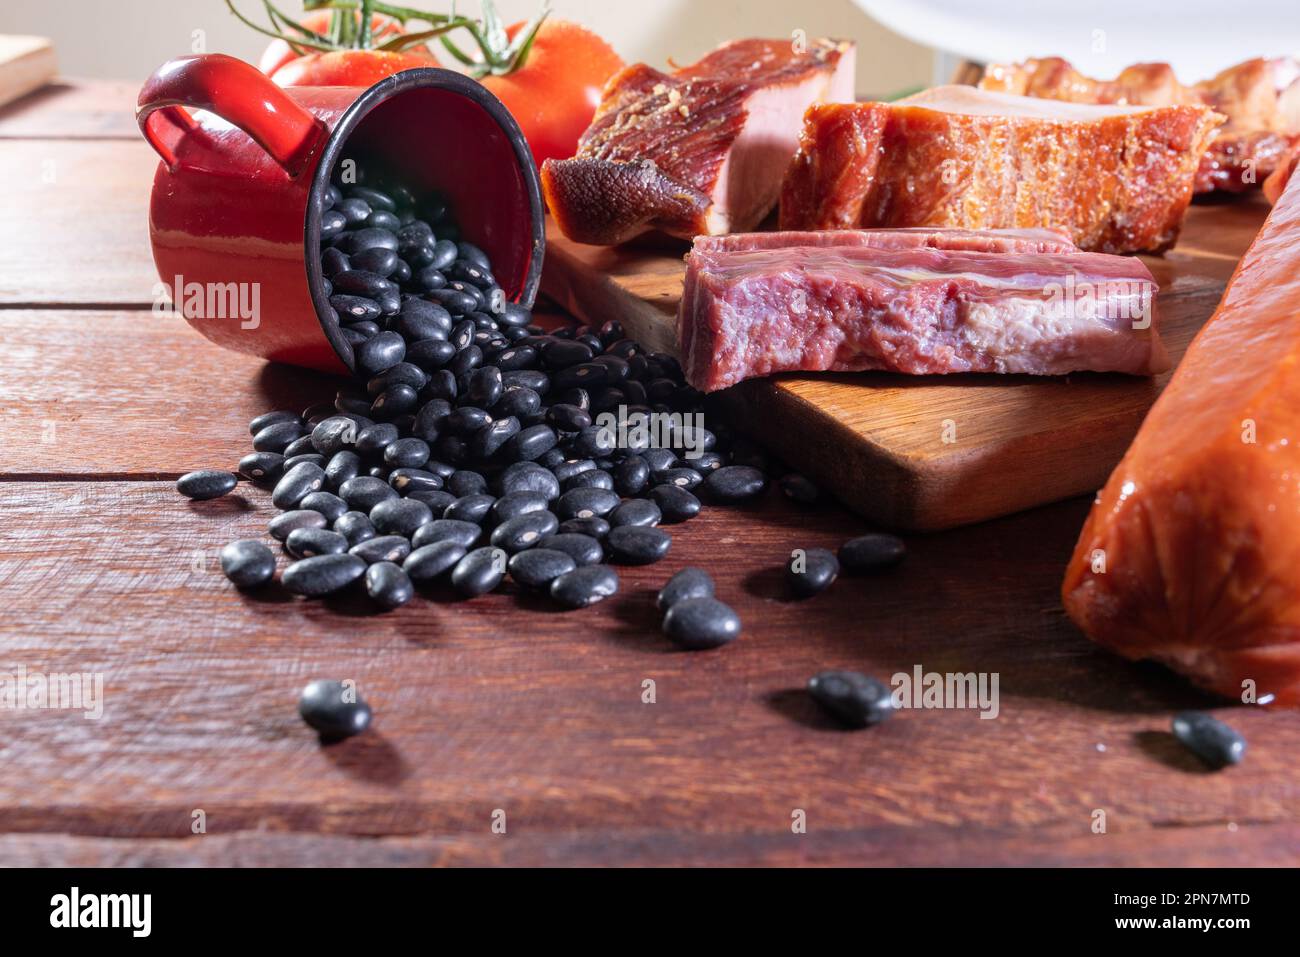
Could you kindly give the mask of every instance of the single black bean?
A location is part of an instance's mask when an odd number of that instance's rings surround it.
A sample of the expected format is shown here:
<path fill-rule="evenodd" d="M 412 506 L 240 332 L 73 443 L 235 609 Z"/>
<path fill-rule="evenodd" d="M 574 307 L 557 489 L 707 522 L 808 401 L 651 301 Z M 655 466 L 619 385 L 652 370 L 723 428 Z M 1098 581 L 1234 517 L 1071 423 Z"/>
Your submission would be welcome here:
<path fill-rule="evenodd" d="M 618 463 L 611 474 L 615 490 L 621 495 L 628 497 L 638 495 L 645 489 L 649 481 L 650 469 L 645 459 L 637 455 L 633 455 Z"/>
<path fill-rule="evenodd" d="M 759 495 L 766 488 L 766 479 L 759 469 L 743 465 L 733 465 L 720 468 L 710 473 L 704 482 L 704 488 L 715 501 L 726 503 L 745 501 Z"/>
<path fill-rule="evenodd" d="M 834 553 L 824 548 L 794 549 L 785 571 L 786 580 L 792 592 L 799 597 L 810 597 L 823 591 L 833 583 L 841 567 Z"/>
<path fill-rule="evenodd" d="M 536 463 L 526 461 L 512 464 L 501 473 L 498 480 L 499 491 L 503 494 L 520 491 L 535 491 L 544 494 L 550 502 L 556 499 L 560 496 L 560 483 L 550 470 Z"/>
<path fill-rule="evenodd" d="M 382 479 L 367 475 L 363 475 L 346 481 L 340 486 L 338 493 L 351 508 L 368 513 L 381 501 L 397 498 L 399 494 Z"/>
<path fill-rule="evenodd" d="M 613 491 L 614 483 L 612 476 L 598 465 L 598 467 L 573 476 L 563 484 L 565 491 L 587 488 L 594 488 Z"/>
<path fill-rule="evenodd" d="M 535 588 L 546 587 L 559 576 L 575 569 L 578 565 L 573 557 L 560 550 L 538 547 L 519 552 L 511 557 L 508 563 L 508 570 L 513 580 L 524 587 Z"/>
<path fill-rule="evenodd" d="M 349 548 L 376 537 L 377 533 L 368 515 L 359 511 L 348 511 L 333 521 L 332 530 L 341 534 L 347 539 Z"/>
<path fill-rule="evenodd" d="M 538 413 L 542 405 L 541 397 L 531 389 L 520 387 L 516 387 L 504 392 L 501 398 L 492 409 L 494 416 L 499 419 L 509 417 L 523 418 Z"/>
<path fill-rule="evenodd" d="M 453 569 L 467 554 L 467 547 L 459 542 L 451 539 L 444 539 L 423 545 L 412 550 L 403 563 L 403 568 L 412 580 L 419 582 L 431 581 Z"/>
<path fill-rule="evenodd" d="M 338 202 L 335 207 L 336 211 L 343 215 L 348 226 L 355 227 L 361 226 L 369 216 L 372 211 L 371 207 L 361 198 L 349 197 Z"/>
<path fill-rule="evenodd" d="M 276 539 L 283 542 L 295 530 L 301 528 L 324 528 L 328 523 L 324 516 L 318 512 L 300 509 L 283 512 L 271 519 L 268 523 L 268 532 Z"/>
<path fill-rule="evenodd" d="M 513 438 L 521 431 L 520 421 L 514 416 L 510 415 L 493 422 L 476 432 L 470 442 L 471 453 L 477 458 L 486 460 L 494 456 Z"/>
<path fill-rule="evenodd" d="M 479 524 L 455 519 L 435 519 L 419 528 L 412 536 L 412 545 L 417 548 L 443 541 L 450 541 L 458 543 L 464 549 L 472 548 L 482 535 L 483 529 Z"/>
<path fill-rule="evenodd" d="M 576 609 L 590 606 L 618 592 L 619 582 L 617 574 L 612 568 L 604 565 L 592 564 L 578 567 L 555 578 L 550 584 L 550 593 L 557 602 L 566 607 Z"/>
<path fill-rule="evenodd" d="M 323 469 L 327 463 L 326 457 L 315 452 L 300 454 L 285 458 L 284 465 L 284 471 L 287 472 L 299 465 L 305 463 L 311 463 Z"/>
<path fill-rule="evenodd" d="M 548 500 L 543 494 L 537 492 L 525 491 L 507 494 L 497 499 L 491 510 L 492 517 L 498 524 L 525 514 L 547 510 Z"/>
<path fill-rule="evenodd" d="M 579 565 L 592 565 L 600 563 L 604 556 L 603 547 L 598 539 L 584 534 L 563 532 L 547 536 L 538 542 L 537 548 L 563 552 L 571 557 Z"/>
<path fill-rule="evenodd" d="M 881 533 L 876 533 L 856 537 L 844 543 L 839 550 L 839 560 L 844 568 L 852 572 L 871 572 L 883 570 L 896 566 L 902 561 L 906 553 L 906 547 L 902 539 L 895 536 Z"/>
<path fill-rule="evenodd" d="M 541 424 L 523 429 L 509 440 L 504 447 L 504 454 L 516 461 L 533 461 L 546 452 L 555 447 L 557 440 L 556 432 L 547 425 Z"/>
<path fill-rule="evenodd" d="M 184 496 L 193 500 L 209 500 L 223 496 L 234 490 L 238 482 L 238 475 L 228 471 L 212 469 L 204 469 L 188 473 L 180 477 L 176 483 L 176 490 Z"/>
<path fill-rule="evenodd" d="M 612 529 L 622 526 L 657 526 L 662 519 L 662 513 L 655 503 L 647 499 L 629 499 L 624 501 L 606 517 Z"/>
<path fill-rule="evenodd" d="M 410 578 L 402 568 L 391 562 L 378 562 L 368 566 L 365 573 L 365 587 L 370 598 L 383 609 L 392 610 L 409 602 L 414 595 L 414 587 Z"/>
<path fill-rule="evenodd" d="M 442 489 L 444 485 L 444 480 L 434 473 L 425 469 L 413 468 L 396 468 L 388 477 L 388 484 L 401 494 L 406 495 L 418 491 L 437 491 Z"/>
<path fill-rule="evenodd" d="M 342 534 L 321 528 L 299 528 L 291 532 L 285 541 L 285 547 L 289 554 L 300 559 L 319 555 L 340 554 L 348 550 L 349 545 L 347 539 Z"/>
<path fill-rule="evenodd" d="M 383 455 L 385 463 L 393 467 L 402 468 L 419 468 L 424 466 L 429 460 L 431 452 L 430 447 L 423 439 L 408 437 L 394 441 L 385 447 Z"/>
<path fill-rule="evenodd" d="M 428 506 L 418 500 L 406 498 L 394 498 L 379 502 L 368 512 L 371 521 L 380 535 L 399 535 L 410 537 L 421 526 L 433 520 L 433 516 Z"/>
<path fill-rule="evenodd" d="M 382 247 L 371 247 L 351 258 L 350 264 L 353 269 L 365 271 L 386 278 L 390 277 L 396 270 L 400 261 L 396 251 Z"/>
<path fill-rule="evenodd" d="M 365 731 L 371 723 L 372 713 L 368 704 L 357 694 L 352 686 L 338 681 L 312 681 L 302 692 L 298 706 L 299 714 L 308 725 L 318 732 L 323 740 L 330 741 L 339 740 Z"/>
<path fill-rule="evenodd" d="M 355 359 L 358 370 L 368 376 L 376 375 L 389 369 L 404 359 L 406 352 L 406 342 L 397 332 L 387 331 L 373 336 L 355 350 Z"/>
<path fill-rule="evenodd" d="M 356 329 L 359 323 L 375 321 L 382 315 L 382 310 L 379 304 L 372 298 L 349 294 L 337 293 L 329 297 L 330 306 L 336 311 L 342 321 Z M 362 329 L 358 331 L 369 331 Z"/>
<path fill-rule="evenodd" d="M 297 413 L 287 410 L 276 410 L 259 415 L 249 422 L 249 433 L 254 436 L 262 430 L 272 425 L 289 422 L 297 423 L 300 435 L 303 423 L 301 418 Z"/>
<path fill-rule="evenodd" d="M 361 429 L 357 434 L 354 449 L 358 455 L 373 456 L 381 456 L 389 444 L 398 440 L 401 431 L 394 425 L 390 423 L 378 423 Z"/>
<path fill-rule="evenodd" d="M 315 451 L 328 457 L 355 445 L 358 434 L 361 430 L 357 422 L 346 416 L 333 416 L 323 420 L 315 426 L 311 433 L 311 442 Z"/>
<path fill-rule="evenodd" d="M 619 506 L 621 500 L 617 493 L 607 489 L 595 488 L 578 488 L 564 493 L 556 503 L 555 512 L 561 520 L 596 517 L 603 518 Z"/>
<path fill-rule="evenodd" d="M 335 592 L 354 582 L 364 574 L 366 563 L 355 555 L 346 554 L 327 554 L 304 558 L 289 565 L 284 571 L 281 581 L 285 588 L 293 593 L 310 597 L 317 597 Z"/>
<path fill-rule="evenodd" d="M 740 619 L 733 609 L 713 597 L 698 597 L 679 600 L 670 606 L 663 620 L 663 630 L 675 643 L 684 648 L 695 650 L 715 648 L 727 644 L 739 636 L 742 628 Z"/>
<path fill-rule="evenodd" d="M 487 516 L 496 500 L 493 496 L 483 493 L 476 493 L 459 498 L 444 510 L 442 518 L 481 524 Z"/>
<path fill-rule="evenodd" d="M 714 598 L 715 585 L 710 575 L 702 569 L 695 567 L 687 567 L 673 575 L 659 592 L 656 603 L 659 610 L 664 613 L 675 604 L 680 601 L 692 598 Z"/>
<path fill-rule="evenodd" d="M 467 597 L 474 597 L 491 591 L 497 587 L 503 579 L 506 571 L 508 559 L 506 552 L 499 548 L 487 546 L 468 552 L 454 567 L 451 574 L 452 585 L 459 593 Z"/>
<path fill-rule="evenodd" d="M 277 483 L 272 494 L 272 504 L 283 510 L 293 509 L 310 493 L 321 489 L 325 481 L 325 471 L 317 464 L 304 462 L 287 470 Z"/>
<path fill-rule="evenodd" d="M 671 449 L 648 449 L 642 456 L 650 470 L 651 474 L 674 467 L 677 461 L 677 456 Z"/>
<path fill-rule="evenodd" d="M 653 564 L 666 556 L 671 547 L 672 539 L 668 533 L 658 528 L 635 525 L 613 526 L 606 540 L 613 559 L 622 564 L 635 565 Z"/>
<path fill-rule="evenodd" d="M 304 434 L 305 428 L 301 421 L 281 421 L 265 427 L 255 434 L 253 440 L 253 446 L 256 451 L 263 452 L 271 452 L 283 454 L 289 445 Z"/>
<path fill-rule="evenodd" d="M 401 535 L 381 535 L 358 543 L 348 550 L 348 554 L 357 557 L 369 565 L 380 561 L 401 562 L 411 553 L 411 542 Z"/>
<path fill-rule="evenodd" d="M 377 396 L 371 406 L 371 416 L 377 419 L 392 419 L 408 413 L 414 412 L 419 405 L 418 391 L 406 383 L 396 383 L 391 385 Z"/>
<path fill-rule="evenodd" d="M 359 475 L 362 468 L 362 462 L 360 456 L 354 451 L 345 449 L 334 454 L 324 468 L 327 486 L 336 490 L 346 482 Z M 358 436 L 363 434 L 369 430 L 364 430 Z"/>
<path fill-rule="evenodd" d="M 274 553 L 260 541 L 246 539 L 232 542 L 223 547 L 220 553 L 220 563 L 223 572 L 230 581 L 239 588 L 254 588 L 262 586 L 270 582 L 274 575 L 276 565 Z"/>
<path fill-rule="evenodd" d="M 432 372 L 442 368 L 455 356 L 456 352 L 454 345 L 444 339 L 429 338 L 416 341 L 411 343 L 407 350 L 406 359 L 427 372 Z"/>
<path fill-rule="evenodd" d="M 559 520 L 550 511 L 535 511 L 516 516 L 503 522 L 494 529 L 490 537 L 490 544 L 512 554 L 534 547 L 543 538 L 553 534 L 558 530 Z"/>
<path fill-rule="evenodd" d="M 674 485 L 661 485 L 650 490 L 649 497 L 660 509 L 664 523 L 674 523 L 686 521 L 699 514 L 702 506 L 698 498 L 691 492 Z"/>
<path fill-rule="evenodd" d="M 1193 711 L 1183 711 L 1174 716 L 1172 723 L 1172 733 L 1177 740 L 1194 753 L 1211 768 L 1218 769 L 1241 762 L 1246 752 L 1246 741 L 1239 732 L 1205 712 Z"/>
<path fill-rule="evenodd" d="M 703 482 L 704 478 L 699 472 L 691 468 L 674 467 L 669 469 L 659 470 L 652 473 L 652 482 L 656 485 L 674 485 L 692 492 Z"/>
<path fill-rule="evenodd" d="M 807 683 L 808 692 L 814 700 L 844 725 L 853 728 L 863 728 L 880 723 L 891 716 L 894 712 L 892 693 L 888 685 L 873 677 L 852 671 L 828 670 L 813 676 Z"/>
<path fill-rule="evenodd" d="M 320 512 L 331 523 L 335 521 L 348 511 L 348 505 L 343 499 L 332 493 L 324 491 L 317 491 L 307 494 L 298 504 L 298 508 Z"/>

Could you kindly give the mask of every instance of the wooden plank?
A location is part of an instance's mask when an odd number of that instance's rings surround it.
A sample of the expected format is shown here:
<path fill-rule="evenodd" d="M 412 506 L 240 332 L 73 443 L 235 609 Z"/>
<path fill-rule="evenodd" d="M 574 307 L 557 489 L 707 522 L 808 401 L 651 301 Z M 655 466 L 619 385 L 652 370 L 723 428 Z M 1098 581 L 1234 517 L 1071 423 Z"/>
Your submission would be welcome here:
<path fill-rule="evenodd" d="M 801 510 L 777 499 L 740 511 L 713 509 L 674 533 L 674 550 L 660 566 L 624 570 L 620 598 L 580 613 L 561 613 L 511 590 L 463 603 L 439 594 L 388 615 L 359 618 L 356 604 L 238 595 L 220 577 L 214 554 L 230 538 L 259 534 L 271 511 L 262 492 L 191 505 L 162 483 L 20 483 L 0 494 L 0 586 L 8 600 L 0 631 L 8 667 L 44 673 L 100 673 L 104 680 L 104 716 L 96 721 L 65 711 L 0 710 L 6 774 L 0 782 L 0 832 L 189 839 L 192 810 L 205 810 L 209 835 L 251 830 L 460 839 L 466 859 L 495 860 L 485 839 L 493 810 L 505 809 L 511 833 L 535 839 L 534 853 L 591 860 L 593 844 L 619 833 L 628 852 L 643 846 L 637 835 L 673 835 L 682 861 L 789 859 L 791 813 L 804 809 L 814 834 L 847 833 L 864 861 L 924 861 L 958 833 L 969 836 L 972 863 L 996 843 L 1041 862 L 1150 862 L 1150 842 L 1171 841 L 1170 859 L 1247 863 L 1260 844 L 1225 839 L 1208 852 L 1202 834 L 1229 824 L 1292 826 L 1300 811 L 1299 729 L 1289 713 L 1230 708 L 1228 716 L 1252 741 L 1247 762 L 1223 774 L 1206 774 L 1167 735 L 1170 711 L 1209 702 L 1166 671 L 1125 664 L 1082 640 L 1058 608 L 1059 571 L 1088 504 L 1080 500 L 971 529 L 914 538 L 908 562 L 886 579 L 844 579 L 814 601 L 783 600 L 778 568 L 792 547 L 832 546 L 862 526 L 836 507 Z M 994 721 L 967 710 L 910 710 L 866 734 L 837 731 L 799 690 L 812 672 L 838 665 L 884 675 L 925 670 L 998 672 L 1001 710 Z M 669 574 L 688 563 L 706 565 L 747 623 L 741 640 L 716 654 L 675 653 L 658 631 L 652 595 Z M 353 678 L 377 710 L 372 733 L 323 750 L 293 713 L 296 690 L 311 677 Z M 1089 832 L 1097 809 L 1105 810 L 1113 844 Z M 645 680 L 654 680 L 656 704 L 642 703 Z M 1273 857 L 1300 863 L 1294 845 Z"/>
<path fill-rule="evenodd" d="M 969 523 L 1097 489 L 1117 462 L 1169 375 L 1146 378 L 1082 374 L 1067 377 L 991 376 L 913 377 L 874 374 L 787 376 L 748 382 L 719 395 L 722 402 L 746 421 L 766 423 L 758 436 L 871 520 L 910 529 L 938 529 Z M 656 349 L 676 351 L 674 326 L 683 275 L 683 246 L 647 243 L 610 249 L 574 244 L 551 230 L 543 289 L 559 303 L 590 322 L 616 317 Z M 1162 286 L 1159 301 L 1164 334 L 1176 359 L 1214 309 L 1239 255 L 1244 252 L 1267 213 L 1267 204 L 1258 198 L 1235 203 L 1192 207 L 1180 246 L 1164 258 L 1144 257 Z"/>
<path fill-rule="evenodd" d="M 14 101 L 48 83 L 57 74 L 57 64 L 53 46 L 47 38 L 31 36 L 9 35 L 0 35 L 0 106 Z"/>
<path fill-rule="evenodd" d="M 6 237 L 5 267 L 0 273 L 0 307 L 21 304 L 151 305 L 156 277 L 148 235 L 148 200 L 158 158 L 143 141 L 90 143 L 60 140 L 24 140 L 7 142 L 0 151 L 0 176 L 22 188 L 12 189 L 0 209 L 0 233 Z"/>
<path fill-rule="evenodd" d="M 996 831 L 886 827 L 875 830 L 849 831 L 812 828 L 805 834 L 655 831 L 649 829 L 511 834 L 365 838 L 304 833 L 237 832 L 170 839 L 112 839 L 50 834 L 0 834 L 0 854 L 10 867 L 321 867 L 552 866 L 899 866 L 1046 867 L 1066 861 L 1081 867 L 1124 867 L 1138 861 L 1152 867 L 1290 866 L 1295 863 L 1300 825 L 1213 825 L 1082 836 Z"/>
<path fill-rule="evenodd" d="M 140 134 L 134 118 L 134 110 L 140 84 L 136 82 L 70 79 L 62 78 L 49 83 L 0 109 L 0 139 L 29 138 L 114 139 L 139 140 Z"/>
<path fill-rule="evenodd" d="M 172 478 L 198 467 L 232 468 L 252 448 L 246 422 L 265 411 L 281 408 L 300 410 L 320 401 L 331 401 L 345 380 L 224 350 L 207 341 L 180 319 L 144 311 L 0 310 L 0 339 L 5 351 L 5 375 L 0 377 L 0 478 Z M 557 317 L 540 311 L 534 315 L 543 324 L 557 322 Z"/>
<path fill-rule="evenodd" d="M 231 468 L 252 448 L 246 422 L 273 408 L 302 409 L 315 402 L 331 400 L 342 380 L 220 349 L 203 338 L 180 319 L 148 312 L 113 312 L 0 310 L 0 339 L 5 343 L 6 373 L 0 380 L 0 475 L 12 477 L 107 476 L 173 477 L 197 467 Z"/>

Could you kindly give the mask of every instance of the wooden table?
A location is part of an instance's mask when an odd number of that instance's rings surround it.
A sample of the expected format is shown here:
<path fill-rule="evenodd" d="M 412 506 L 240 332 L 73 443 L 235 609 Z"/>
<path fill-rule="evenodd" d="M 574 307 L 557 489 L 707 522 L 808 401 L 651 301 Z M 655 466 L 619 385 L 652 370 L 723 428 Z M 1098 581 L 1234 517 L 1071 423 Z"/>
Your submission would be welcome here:
<path fill-rule="evenodd" d="M 1081 499 L 950 533 L 912 537 L 907 563 L 888 578 L 846 579 L 808 603 L 783 599 L 779 568 L 792 547 L 833 546 L 866 526 L 837 507 L 799 508 L 772 496 L 752 509 L 714 509 L 676 532 L 671 557 L 652 568 L 624 570 L 621 596 L 586 612 L 559 612 L 509 590 L 466 603 L 420 601 L 389 615 L 367 615 L 355 604 L 256 599 L 235 593 L 218 571 L 215 552 L 231 538 L 261 535 L 271 509 L 264 492 L 190 505 L 173 491 L 172 479 L 193 467 L 232 465 L 247 447 L 246 420 L 274 406 L 304 407 L 334 387 L 327 379 L 221 352 L 175 320 L 154 315 L 145 207 L 155 158 L 134 131 L 132 84 L 62 83 L 0 112 L 0 170 L 10 187 L 0 213 L 5 249 L 0 275 L 0 606 L 0 670 L 103 674 L 103 719 L 57 710 L 0 710 L 0 860 L 10 864 L 1147 864 L 1293 864 L 1300 862 L 1300 721 L 1293 712 L 1229 710 L 1252 747 L 1242 767 L 1208 774 L 1167 735 L 1172 711 L 1215 704 L 1160 668 L 1124 663 L 1089 644 L 1064 616 L 1057 594 L 1063 566 L 1088 505 Z M 810 674 L 827 667 L 857 668 L 885 678 L 918 665 L 935 672 L 998 672 L 1002 699 L 996 721 L 969 710 L 909 710 L 869 732 L 838 731 L 800 690 Z M 709 568 L 746 623 L 742 639 L 717 653 L 676 653 L 659 633 L 651 596 L 671 572 L 690 563 Z M 354 678 L 377 712 L 372 733 L 323 748 L 295 714 L 297 691 L 313 677 Z M 505 812 L 506 834 L 493 832 L 495 812 Z M 1105 811 L 1106 833 L 1093 833 L 1096 811 Z"/>

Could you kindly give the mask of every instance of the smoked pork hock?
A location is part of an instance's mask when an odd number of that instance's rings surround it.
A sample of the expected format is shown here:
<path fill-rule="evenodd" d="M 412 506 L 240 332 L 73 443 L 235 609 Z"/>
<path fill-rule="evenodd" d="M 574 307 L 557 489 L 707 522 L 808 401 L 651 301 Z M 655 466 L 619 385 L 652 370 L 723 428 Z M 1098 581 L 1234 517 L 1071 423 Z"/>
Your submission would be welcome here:
<path fill-rule="evenodd" d="M 798 153 L 785 179 L 780 204 L 780 228 L 798 230 L 925 226 L 975 228 L 1051 227 L 1066 231 L 1081 250 L 1112 253 L 1159 252 L 1175 244 L 1202 155 L 1222 118 L 1203 104 L 1162 107 L 1081 105 L 985 91 L 963 86 L 943 86 L 894 102 L 813 106 L 807 113 Z"/>
<path fill-rule="evenodd" d="M 1300 417 L 1300 179 L 1293 177 L 1233 276 L 1217 310 L 1192 343 L 1174 376 L 1148 415 L 1132 445 L 1099 494 L 1078 541 L 1063 584 L 1062 597 L 1069 615 L 1092 640 L 1129 658 L 1159 660 L 1207 689 L 1240 700 L 1300 705 Z"/>
<path fill-rule="evenodd" d="M 853 100 L 854 48 L 849 42 L 821 39 L 800 50 L 788 39 L 747 39 L 727 42 L 696 63 L 667 74 L 642 63 L 630 66 L 609 80 L 592 123 L 580 140 L 576 157 L 544 162 L 541 171 L 546 202 L 562 233 L 579 243 L 615 245 L 654 228 L 684 238 L 752 229 L 775 207 L 787 166 L 795 152 L 805 110 L 814 103 Z"/>

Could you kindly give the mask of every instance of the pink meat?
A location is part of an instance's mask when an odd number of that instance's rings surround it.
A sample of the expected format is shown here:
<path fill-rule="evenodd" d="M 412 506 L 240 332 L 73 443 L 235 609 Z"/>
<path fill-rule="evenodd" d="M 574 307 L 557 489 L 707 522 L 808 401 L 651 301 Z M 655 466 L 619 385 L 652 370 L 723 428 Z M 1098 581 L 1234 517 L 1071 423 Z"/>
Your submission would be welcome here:
<path fill-rule="evenodd" d="M 716 391 L 748 378 L 790 371 L 895 371 L 914 375 L 972 372 L 1062 374 L 1084 370 L 1148 375 L 1168 367 L 1168 357 L 1159 339 L 1155 300 L 1157 285 L 1146 266 L 1134 258 L 1088 253 L 1055 254 L 837 245 L 726 250 L 692 249 L 677 328 L 687 377 L 700 391 Z"/>

